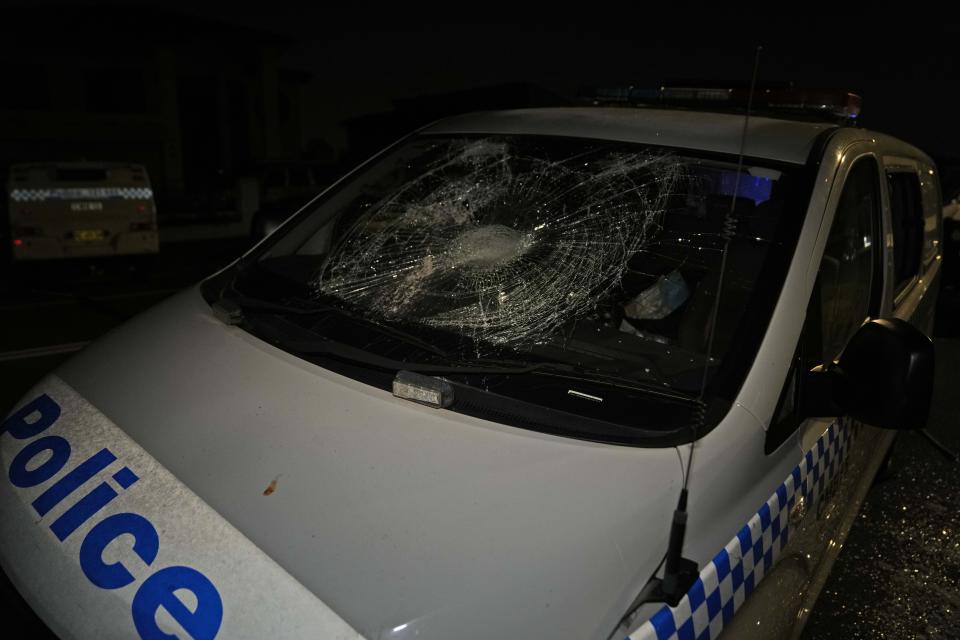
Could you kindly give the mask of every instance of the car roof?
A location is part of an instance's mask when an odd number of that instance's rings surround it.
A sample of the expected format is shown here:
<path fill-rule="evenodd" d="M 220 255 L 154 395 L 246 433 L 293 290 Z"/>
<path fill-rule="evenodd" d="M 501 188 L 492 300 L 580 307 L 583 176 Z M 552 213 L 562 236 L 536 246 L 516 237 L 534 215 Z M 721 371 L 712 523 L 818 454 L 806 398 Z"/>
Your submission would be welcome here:
<path fill-rule="evenodd" d="M 431 134 L 532 134 L 621 141 L 736 155 L 740 152 L 744 121 L 744 115 L 691 110 L 626 107 L 564 107 L 509 110 L 471 113 L 444 119 L 425 127 L 421 132 Z M 750 116 L 744 151 L 746 157 L 798 164 L 806 163 L 816 139 L 822 133 L 839 127 L 835 123 Z"/>

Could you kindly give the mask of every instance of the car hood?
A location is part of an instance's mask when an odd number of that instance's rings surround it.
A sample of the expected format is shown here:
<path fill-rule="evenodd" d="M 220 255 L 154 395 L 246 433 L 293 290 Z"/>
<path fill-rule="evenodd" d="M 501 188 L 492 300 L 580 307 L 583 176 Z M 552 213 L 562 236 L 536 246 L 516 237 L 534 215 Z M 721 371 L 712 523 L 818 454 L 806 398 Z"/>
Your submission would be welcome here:
<path fill-rule="evenodd" d="M 455 637 L 606 638 L 664 555 L 671 513 L 682 481 L 677 451 L 604 445 L 537 433 L 418 405 L 296 358 L 214 318 L 197 289 L 188 290 L 126 324 L 61 367 L 57 375 L 258 548 L 365 637 L 439 639 Z"/>

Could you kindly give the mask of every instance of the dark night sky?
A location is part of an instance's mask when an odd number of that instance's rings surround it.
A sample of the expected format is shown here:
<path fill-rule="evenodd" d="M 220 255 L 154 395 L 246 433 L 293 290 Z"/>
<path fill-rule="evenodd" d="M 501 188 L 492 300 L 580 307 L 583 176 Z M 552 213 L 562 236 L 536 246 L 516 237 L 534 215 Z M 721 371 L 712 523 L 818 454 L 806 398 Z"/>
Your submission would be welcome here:
<path fill-rule="evenodd" d="M 319 131 L 330 133 L 329 124 L 351 115 L 388 108 L 390 99 L 512 81 L 530 81 L 563 94 L 572 94 L 583 85 L 655 85 L 666 78 L 749 79 L 756 45 L 763 45 L 758 82 L 792 81 L 801 86 L 843 88 L 863 94 L 865 125 L 903 137 L 934 154 L 960 154 L 960 128 L 955 127 L 960 69 L 960 43 L 952 17 L 922 9 L 925 15 L 905 19 L 903 2 L 888 12 L 876 3 L 870 10 L 878 17 L 868 20 L 860 12 L 823 11 L 810 2 L 807 9 L 779 18 L 706 11 L 692 5 L 667 15 L 645 9 L 624 14 L 611 8 L 572 12 L 544 11 L 549 17 L 499 12 L 500 22 L 468 13 L 437 23 L 400 16 L 394 22 L 377 15 L 377 23 L 357 16 L 336 17 L 319 10 L 279 8 L 268 14 L 240 13 L 228 19 L 282 33 L 294 41 L 286 55 L 286 63 L 318 74 L 310 87 Z M 191 9 L 211 18 L 224 15 L 214 10 Z"/>
<path fill-rule="evenodd" d="M 936 155 L 960 155 L 960 129 L 955 124 L 960 51 L 954 16 L 929 9 L 929 3 L 866 4 L 859 10 L 838 9 L 838 3 L 778 3 L 794 9 L 777 16 L 768 2 L 761 10 L 706 10 L 695 4 L 671 3 L 672 13 L 651 10 L 650 5 L 626 12 L 621 8 L 587 3 L 570 10 L 554 5 L 536 12 L 509 7 L 471 3 L 444 5 L 442 11 L 403 14 L 370 6 L 339 14 L 318 3 L 311 8 L 274 3 L 258 10 L 237 5 L 189 3 L 182 0 L 142 0 L 112 5 L 129 12 L 141 7 L 162 9 L 274 32 L 291 41 L 284 55 L 284 64 L 316 74 L 306 91 L 305 135 L 323 137 L 336 148 L 345 144 L 339 122 L 348 117 L 389 109 L 393 99 L 515 81 L 528 81 L 569 96 L 582 86 L 657 85 L 663 78 L 698 78 L 749 81 L 755 47 L 763 44 L 759 83 L 793 81 L 800 86 L 850 89 L 864 96 L 864 126 L 892 133 Z"/>

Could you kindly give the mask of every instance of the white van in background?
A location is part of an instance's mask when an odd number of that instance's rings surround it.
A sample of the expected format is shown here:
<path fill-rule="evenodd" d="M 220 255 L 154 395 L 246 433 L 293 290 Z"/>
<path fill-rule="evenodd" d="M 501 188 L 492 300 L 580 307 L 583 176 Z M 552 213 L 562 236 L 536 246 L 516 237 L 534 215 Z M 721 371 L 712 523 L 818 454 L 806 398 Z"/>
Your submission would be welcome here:
<path fill-rule="evenodd" d="M 159 251 L 156 209 L 149 178 L 144 166 L 128 163 L 75 162 L 17 164 L 10 167 L 7 189 L 11 255 L 14 262 L 97 256 L 153 254 Z"/>

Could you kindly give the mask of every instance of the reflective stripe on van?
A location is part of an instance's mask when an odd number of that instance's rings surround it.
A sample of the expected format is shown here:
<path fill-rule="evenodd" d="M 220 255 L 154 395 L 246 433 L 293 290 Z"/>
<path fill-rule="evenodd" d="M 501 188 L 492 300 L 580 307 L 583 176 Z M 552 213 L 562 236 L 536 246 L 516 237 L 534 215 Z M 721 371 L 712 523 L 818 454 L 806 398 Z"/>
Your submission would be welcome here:
<path fill-rule="evenodd" d="M 102 199 L 148 200 L 154 197 L 150 187 L 113 187 L 111 188 L 62 188 L 40 189 L 13 189 L 10 193 L 11 200 L 19 202 L 33 202 L 51 200 Z"/>
<path fill-rule="evenodd" d="M 675 640 L 679 638 L 715 639 L 731 621 L 735 613 L 777 561 L 789 538 L 790 514 L 798 504 L 806 510 L 813 508 L 823 497 L 829 486 L 836 478 L 856 432 L 847 420 L 842 419 L 825 430 L 787 478 L 741 529 L 700 572 L 698 579 L 676 607 L 664 606 L 631 633 L 626 640 Z"/>

